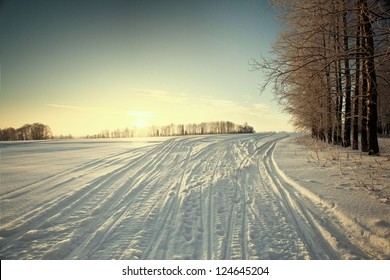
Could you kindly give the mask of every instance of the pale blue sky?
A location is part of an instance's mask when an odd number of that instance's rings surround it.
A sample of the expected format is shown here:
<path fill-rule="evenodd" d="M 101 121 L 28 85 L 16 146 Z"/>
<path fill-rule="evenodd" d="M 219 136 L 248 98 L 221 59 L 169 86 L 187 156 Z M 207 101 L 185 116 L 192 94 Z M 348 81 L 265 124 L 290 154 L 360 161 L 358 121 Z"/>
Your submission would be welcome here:
<path fill-rule="evenodd" d="M 287 116 L 281 114 L 269 90 L 260 96 L 258 88 L 263 81 L 262 73 L 249 71 L 249 61 L 262 55 L 267 56 L 280 28 L 273 12 L 266 1 L 245 0 L 151 1 L 139 0 L 91 1 L 7 0 L 0 8 L 0 59 L 1 67 L 0 128 L 11 126 L 18 127 L 26 123 L 41 122 L 49 125 L 55 134 L 72 134 L 78 136 L 95 133 L 103 129 L 113 129 L 153 124 L 186 123 L 221 120 L 228 120 L 238 123 L 249 122 L 257 131 L 272 130 L 291 130 Z"/>

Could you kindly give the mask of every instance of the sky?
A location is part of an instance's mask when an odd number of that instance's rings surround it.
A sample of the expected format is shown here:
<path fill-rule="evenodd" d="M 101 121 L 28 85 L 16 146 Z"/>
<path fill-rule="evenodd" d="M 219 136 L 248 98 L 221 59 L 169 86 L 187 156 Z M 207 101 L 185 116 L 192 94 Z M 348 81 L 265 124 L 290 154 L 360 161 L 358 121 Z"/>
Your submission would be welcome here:
<path fill-rule="evenodd" d="M 230 121 L 240 124 L 247 122 L 258 131 L 272 131 L 292 130 L 288 115 L 282 114 L 269 88 L 261 95 L 259 89 L 264 80 L 263 72 L 251 71 L 250 60 L 270 55 L 271 48 L 281 27 L 266 0 L 196 0 L 192 1 L 122 0 L 0 0 L 0 65 L 1 69 L 0 108 L 0 128 L 12 127 L 16 128 L 28 123 L 40 122 L 49 125 L 55 135 L 66 135 L 81 136 L 98 133 L 104 129 L 142 128 L 150 125 L 183 124 L 221 120 Z"/>

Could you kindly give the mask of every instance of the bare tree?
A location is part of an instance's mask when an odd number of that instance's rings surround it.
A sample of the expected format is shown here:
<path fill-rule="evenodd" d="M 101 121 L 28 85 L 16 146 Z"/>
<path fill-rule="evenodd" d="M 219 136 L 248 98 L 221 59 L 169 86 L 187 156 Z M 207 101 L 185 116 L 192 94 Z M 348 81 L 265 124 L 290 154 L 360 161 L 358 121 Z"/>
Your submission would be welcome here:
<path fill-rule="evenodd" d="M 359 128 L 360 132 L 361 149 L 372 154 L 379 153 L 377 134 L 378 117 L 377 113 L 378 101 L 378 91 L 377 78 L 378 58 L 389 57 L 389 28 L 384 28 L 384 23 L 380 25 L 382 31 L 378 32 L 379 21 L 385 21 L 389 14 L 388 10 L 383 9 L 379 1 L 359 0 L 350 1 L 346 0 L 275 0 L 271 2 L 279 13 L 281 19 L 287 28 L 280 35 L 273 49 L 274 55 L 272 59 L 252 60 L 252 66 L 254 70 L 261 70 L 265 72 L 267 78 L 263 84 L 263 89 L 272 84 L 276 98 L 286 111 L 292 115 L 293 122 L 297 128 L 312 131 L 313 136 L 332 143 L 357 148 L 359 139 Z"/>

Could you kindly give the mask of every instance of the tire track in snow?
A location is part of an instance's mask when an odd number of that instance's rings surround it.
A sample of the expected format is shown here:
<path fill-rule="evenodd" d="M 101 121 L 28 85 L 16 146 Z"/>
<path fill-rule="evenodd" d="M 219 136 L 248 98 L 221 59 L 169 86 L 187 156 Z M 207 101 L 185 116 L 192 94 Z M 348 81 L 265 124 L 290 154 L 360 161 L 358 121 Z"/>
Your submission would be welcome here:
<path fill-rule="evenodd" d="M 79 213 L 96 214 L 99 208 L 103 208 L 105 204 L 109 205 L 114 199 L 124 194 L 127 189 L 121 190 L 121 179 L 124 180 L 130 175 L 133 166 L 139 168 L 137 176 L 145 173 L 149 166 L 153 166 L 154 161 L 161 159 L 165 156 L 165 152 L 169 152 L 170 141 L 167 141 L 163 148 L 159 158 L 155 148 L 133 162 L 131 161 L 109 173 L 100 176 L 101 170 L 94 168 L 99 171 L 97 176 L 92 181 L 88 182 L 70 195 L 66 195 L 44 204 L 18 219 L 21 221 L 13 221 L 12 225 L 7 228 L 7 226 L 3 227 L 0 231 L 2 238 L 13 234 L 12 238 L 1 244 L 6 250 L 8 245 L 13 243 L 18 240 L 23 240 L 25 235 L 31 235 L 27 229 L 36 229 L 55 220 L 59 217 L 68 217 L 73 213 L 80 209 Z M 94 210 L 86 211 L 82 209 L 85 205 Z M 140 164 L 145 157 L 147 160 L 145 165 Z M 69 180 L 56 185 L 63 185 L 70 182 Z M 94 223 L 95 228 L 99 226 L 99 220 Z M 154 155 L 151 163 L 149 160 L 149 155 Z M 112 195 L 112 191 L 118 193 L 116 196 Z M 128 181 L 122 184 L 126 188 Z M 131 156 L 129 160 L 134 159 Z M 100 159 L 96 161 L 100 163 Z M 83 220 L 83 217 L 78 218 Z"/>
<path fill-rule="evenodd" d="M 255 258 L 264 258 L 265 251 L 273 251 L 272 246 L 279 246 L 273 239 L 275 228 L 270 231 L 271 225 L 275 219 L 275 212 L 267 211 L 271 206 L 274 211 L 280 211 L 280 205 L 277 205 L 275 196 L 269 194 L 268 187 L 260 174 L 256 172 L 254 162 L 261 163 L 257 160 L 262 157 L 268 147 L 286 137 L 288 135 L 277 135 L 276 138 L 271 135 L 256 140 L 252 146 L 247 146 L 248 151 L 247 156 L 242 159 L 237 170 L 236 185 L 241 191 L 240 196 L 240 202 L 237 198 L 237 203 L 233 204 L 233 208 L 238 212 L 234 214 L 232 210 L 229 220 L 236 219 L 238 223 L 229 222 L 233 231 L 228 236 L 234 243 L 234 239 L 240 239 L 241 251 L 237 245 L 230 250 L 225 250 L 221 257 L 226 259 L 233 258 L 248 259 Z M 266 258 L 280 258 L 283 256 L 272 253 L 265 257 Z M 260 235 L 265 235 L 269 240 L 263 240 L 257 237 Z M 254 209 L 259 205 L 265 205 L 257 211 Z M 231 239 L 235 234 L 236 238 Z M 266 137 L 271 137 L 267 141 Z M 262 143 L 259 147 L 259 142 Z M 291 250 L 291 247 L 286 248 Z"/>
<path fill-rule="evenodd" d="M 121 207 L 122 214 L 116 219 L 111 219 L 111 222 L 106 222 L 101 226 L 102 230 L 105 234 L 87 242 L 85 246 L 88 246 L 85 251 L 89 252 L 88 247 L 95 247 L 94 245 L 99 244 L 100 248 L 109 237 L 111 232 L 113 232 L 118 228 L 131 221 L 129 218 L 132 214 L 134 207 L 138 205 L 147 206 L 153 208 L 157 203 L 158 196 L 154 197 L 160 191 L 155 189 L 158 186 L 157 181 L 161 181 L 160 177 L 156 176 L 156 174 L 160 174 L 161 168 L 160 163 L 165 161 L 165 158 L 177 148 L 175 140 L 169 140 L 157 150 L 153 156 L 147 155 L 143 157 L 145 161 L 141 168 L 137 168 L 137 172 L 132 177 L 125 186 L 127 189 L 130 182 L 132 186 L 124 195 L 119 196 L 120 198 L 116 199 L 118 206 L 117 208 Z M 116 246 L 131 243 L 126 233 L 118 235 L 120 236 L 115 239 Z M 171 200 L 173 196 L 169 196 L 169 200 Z M 107 205 L 113 202 L 109 201 L 108 200 Z M 111 256 L 107 256 L 106 258 L 111 258 Z M 109 210 L 106 206 L 105 210 Z M 164 221 L 167 221 L 165 217 Z M 96 252 L 92 252 L 93 255 Z M 110 212 L 115 212 L 111 210 Z"/>
<path fill-rule="evenodd" d="M 306 199 L 287 181 L 274 162 L 273 155 L 277 143 L 287 135 L 281 134 L 264 134 L 260 135 L 229 135 L 173 138 L 155 146 L 133 150 L 94 160 L 46 179 L 23 191 L 5 194 L 10 200 L 23 199 L 35 188 L 41 193 L 63 189 L 63 194 L 50 201 L 46 201 L 7 225 L 2 225 L 0 229 L 0 254 L 2 258 L 99 259 L 250 259 L 339 258 L 343 248 L 331 238 L 335 236 L 345 244 L 349 242 L 333 217 L 328 215 L 329 210 Z M 357 247 L 352 249 L 354 255 L 363 256 Z"/>
<path fill-rule="evenodd" d="M 161 256 L 158 258 L 165 259 L 169 244 L 170 240 L 170 231 L 165 229 L 169 227 L 172 220 L 174 221 L 176 220 L 172 218 L 175 213 L 173 212 L 178 208 L 179 202 L 178 195 L 184 187 L 186 179 L 187 171 L 186 169 L 189 161 L 192 149 L 192 144 L 190 144 L 187 152 L 185 157 L 181 162 L 182 172 L 179 180 L 174 183 L 174 191 L 162 208 L 163 212 L 158 216 L 160 216 L 159 220 L 154 227 L 154 233 L 148 240 L 148 245 L 144 250 L 142 254 L 142 259 L 149 259 L 155 257 L 162 252 Z M 182 145 L 184 144 L 177 141 Z M 168 166 L 169 169 L 172 166 Z M 176 147 L 177 149 L 180 147 Z"/>
<path fill-rule="evenodd" d="M 51 223 L 56 224 L 65 219 L 64 223 L 69 223 L 66 220 L 73 216 L 71 215 L 79 211 L 79 215 L 74 222 L 81 220 L 84 218 L 80 213 L 84 213 L 85 216 L 93 216 L 97 214 L 98 208 L 102 206 L 105 199 L 114 192 L 115 193 L 118 182 L 118 178 L 123 177 L 128 171 L 128 170 L 126 165 L 102 176 L 99 176 L 78 189 L 69 195 L 63 196 L 42 205 L 13 222 L 11 227 L 1 229 L 0 233 L 2 237 L 12 234 L 12 239 L 7 240 L 2 246 L 6 246 L 13 243 L 18 240 L 23 240 L 25 235 L 29 235 L 29 231 L 33 230 L 52 227 Z"/>
<path fill-rule="evenodd" d="M 238 165 L 234 170 L 234 176 L 233 180 L 234 188 L 234 193 L 231 199 L 231 208 L 229 212 L 227 226 L 227 231 L 225 236 L 224 245 L 222 249 L 220 259 L 227 259 L 233 258 L 242 259 L 247 259 L 248 255 L 247 250 L 247 202 L 249 198 L 247 192 L 246 178 L 243 174 L 244 167 L 251 161 L 261 147 L 257 147 L 257 142 L 273 135 L 273 133 L 260 135 L 255 138 L 251 137 L 239 141 L 238 152 L 233 155 L 230 161 L 234 161 L 234 157 L 238 157 L 247 154 L 239 161 Z M 255 140 L 255 148 L 250 152 L 250 141 Z"/>
<path fill-rule="evenodd" d="M 214 202 L 213 202 L 215 182 L 216 180 L 216 176 L 218 168 L 220 165 L 221 160 L 225 153 L 225 152 L 222 147 L 218 147 L 215 156 L 218 158 L 213 169 L 212 167 L 212 174 L 209 187 L 208 188 L 208 203 L 207 224 L 205 225 L 207 228 L 207 259 L 210 260 L 214 259 L 215 253 L 213 247 L 214 249 L 213 243 L 214 237 L 213 239 L 214 234 L 213 229 L 214 231 L 214 223 L 213 219 L 214 213 Z M 207 163 L 207 165 L 211 165 L 210 159 Z"/>
<path fill-rule="evenodd" d="M 309 200 L 286 180 L 284 175 L 276 165 L 273 155 L 277 142 L 273 142 L 268 146 L 263 158 L 263 162 L 265 167 L 266 173 L 273 190 L 279 200 L 280 205 L 288 217 L 289 221 L 293 224 L 297 232 L 309 253 L 311 259 L 340 259 L 342 253 L 346 250 L 337 245 L 341 244 L 336 242 L 336 238 L 341 240 L 345 243 L 348 243 L 348 254 L 359 258 L 363 257 L 367 257 L 360 249 L 349 242 L 344 232 L 337 224 L 341 224 L 335 216 L 329 217 L 329 209 L 324 205 L 316 205 L 313 201 Z"/>
<path fill-rule="evenodd" d="M 113 165 L 118 164 L 125 158 L 130 159 L 126 156 L 130 155 L 136 159 L 138 157 L 145 153 L 146 149 L 147 150 L 155 148 L 153 146 L 149 147 L 137 148 L 131 150 L 113 154 L 96 159 L 82 164 L 73 168 L 68 169 L 56 174 L 43 178 L 36 182 L 22 186 L 4 193 L 0 194 L 0 200 L 11 199 L 21 195 L 25 194 L 34 189 L 42 186 L 43 185 L 51 185 L 55 188 L 61 186 L 61 183 L 55 184 L 56 181 L 61 181 L 63 177 L 67 178 L 63 182 L 67 183 L 68 181 L 76 179 L 84 175 L 109 165 Z M 73 178 L 68 178 L 70 175 Z"/>
<path fill-rule="evenodd" d="M 258 142 L 255 143 L 254 159 L 257 164 L 252 167 L 257 169 L 252 171 L 252 187 L 248 189 L 251 198 L 248 202 L 248 249 L 250 253 L 249 258 L 260 259 L 273 259 L 294 258 L 294 254 L 289 251 L 299 251 L 299 249 L 291 247 L 290 244 L 280 244 L 286 240 L 285 235 L 289 235 L 284 223 L 279 214 L 281 210 L 279 206 L 276 202 L 276 198 L 274 194 L 270 189 L 261 171 L 264 165 L 262 160 L 267 149 L 273 143 L 280 140 L 281 138 L 267 140 L 259 146 Z"/>
<path fill-rule="evenodd" d="M 263 155 L 262 160 L 271 189 L 273 190 L 275 194 L 281 209 L 283 209 L 289 220 L 293 225 L 298 235 L 304 244 L 309 253 L 311 258 L 323 259 L 326 255 L 330 258 L 337 258 L 336 254 L 333 250 L 329 249 L 329 244 L 322 239 L 318 233 L 311 235 L 309 216 L 302 212 L 302 208 L 297 206 L 298 200 L 292 200 L 290 193 L 285 189 L 288 187 L 286 182 L 282 180 L 282 179 L 273 165 L 271 158 L 276 145 L 277 141 L 271 141 L 266 143 L 262 147 Z M 325 255 L 321 255 L 323 251 Z"/>
<path fill-rule="evenodd" d="M 176 152 L 182 148 L 186 149 L 186 145 L 191 143 L 184 140 L 185 144 L 181 141 L 177 141 L 170 152 L 163 152 L 167 155 L 161 159 L 161 163 L 156 162 L 150 166 L 154 166 L 154 171 L 151 171 L 148 176 L 142 176 L 141 182 L 145 182 L 150 178 L 155 178 L 155 183 L 150 182 L 150 195 L 145 195 L 137 208 L 142 216 L 143 223 L 140 223 L 139 229 L 135 231 L 133 240 L 128 243 L 128 247 L 121 256 L 131 257 L 135 254 L 131 252 L 136 252 L 135 258 L 141 257 L 146 259 L 151 258 L 164 258 L 167 250 L 162 249 L 166 249 L 170 242 L 170 231 L 166 229 L 172 226 L 168 223 L 175 220 L 173 216 L 174 212 L 178 206 L 178 194 L 180 191 L 180 187 L 184 182 L 186 160 L 191 150 L 187 151 L 183 159 Z M 179 180 L 175 177 L 179 171 L 182 175 Z M 164 165 L 166 172 L 162 172 L 160 164 Z M 171 152 L 173 159 L 167 158 Z"/>

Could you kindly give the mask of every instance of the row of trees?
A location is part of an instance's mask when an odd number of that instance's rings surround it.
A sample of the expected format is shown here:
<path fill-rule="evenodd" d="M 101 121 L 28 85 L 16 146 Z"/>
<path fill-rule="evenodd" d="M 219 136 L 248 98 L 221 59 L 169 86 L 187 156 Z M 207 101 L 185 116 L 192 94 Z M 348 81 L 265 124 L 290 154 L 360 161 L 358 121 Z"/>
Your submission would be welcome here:
<path fill-rule="evenodd" d="M 3 129 L 0 129 L 0 141 L 8 141 L 29 140 L 43 140 L 47 139 L 52 138 L 52 133 L 50 127 L 46 125 L 39 123 L 34 123 L 32 124 L 26 124 L 21 127 L 16 129 L 11 127 Z"/>
<path fill-rule="evenodd" d="M 216 134 L 247 133 L 254 133 L 254 128 L 246 123 L 243 125 L 236 125 L 235 123 L 227 121 L 220 121 L 216 122 L 205 122 L 198 124 L 189 124 L 185 125 L 181 124 L 177 125 L 173 124 L 161 126 L 153 126 L 147 129 L 140 131 L 140 129 L 131 130 L 127 128 L 123 129 L 118 129 L 111 131 L 106 129 L 97 134 L 89 135 L 85 136 L 85 138 L 129 138 L 137 136 L 172 136 L 193 135 Z M 49 126 L 39 123 L 35 123 L 31 124 L 27 124 L 17 129 L 11 127 L 3 129 L 0 129 L 0 141 L 41 140 L 56 138 L 61 139 L 72 139 L 72 135 L 54 137 Z"/>
<path fill-rule="evenodd" d="M 293 116 L 294 125 L 299 128 L 312 131 L 313 136 L 332 143 L 347 146 L 374 154 L 379 154 L 377 134 L 378 126 L 385 130 L 390 122 L 389 86 L 386 76 L 389 76 L 390 59 L 390 7 L 385 1 L 363 0 L 273 0 L 272 2 L 287 30 L 281 33 L 274 47 L 274 55 L 272 59 L 253 60 L 254 69 L 265 71 L 267 78 L 263 86 L 263 90 L 271 83 L 277 98 L 287 112 Z M 382 113 L 378 119 L 378 111 Z"/>
<path fill-rule="evenodd" d="M 214 122 L 204 122 L 197 124 L 196 123 L 183 125 L 185 124 L 173 124 L 158 126 L 152 126 L 148 128 L 144 129 L 135 129 L 131 130 L 127 128 L 121 130 L 117 129 L 113 131 L 107 130 L 102 130 L 100 133 L 92 135 L 88 135 L 84 138 L 129 138 L 139 136 L 159 137 L 160 136 L 175 136 L 194 135 L 217 134 L 249 133 L 254 133 L 254 128 L 246 123 L 243 125 L 238 125 L 232 122 L 228 121 L 218 121 Z"/>
<path fill-rule="evenodd" d="M 111 131 L 107 129 L 103 130 L 99 133 L 85 136 L 84 138 L 90 139 L 99 138 L 131 138 L 135 136 L 135 132 L 134 130 L 130 130 L 127 128 L 123 129 L 117 129 L 113 131 Z"/>
<path fill-rule="evenodd" d="M 238 125 L 232 122 L 228 121 L 217 121 L 213 122 L 207 122 L 188 124 L 180 124 L 178 125 L 172 124 L 158 127 L 153 125 L 149 130 L 148 135 L 151 136 L 173 136 L 194 135 L 217 134 L 223 134 L 246 133 L 254 133 L 254 128 L 246 123 L 243 125 Z"/>

